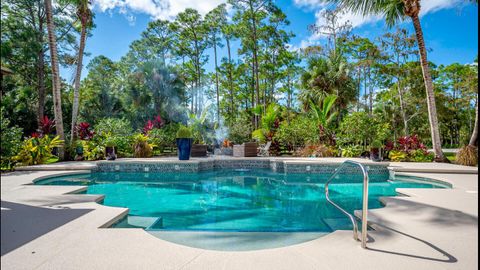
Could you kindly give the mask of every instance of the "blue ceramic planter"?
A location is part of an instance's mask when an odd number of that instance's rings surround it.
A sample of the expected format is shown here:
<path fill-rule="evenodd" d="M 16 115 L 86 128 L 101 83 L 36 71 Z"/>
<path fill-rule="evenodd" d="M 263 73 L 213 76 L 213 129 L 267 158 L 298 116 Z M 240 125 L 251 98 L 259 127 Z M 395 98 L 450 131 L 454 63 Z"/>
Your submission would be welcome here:
<path fill-rule="evenodd" d="M 192 139 L 190 138 L 177 138 L 176 141 L 178 149 L 178 154 L 179 160 L 189 160 L 190 156 L 191 149 L 192 143 Z"/>

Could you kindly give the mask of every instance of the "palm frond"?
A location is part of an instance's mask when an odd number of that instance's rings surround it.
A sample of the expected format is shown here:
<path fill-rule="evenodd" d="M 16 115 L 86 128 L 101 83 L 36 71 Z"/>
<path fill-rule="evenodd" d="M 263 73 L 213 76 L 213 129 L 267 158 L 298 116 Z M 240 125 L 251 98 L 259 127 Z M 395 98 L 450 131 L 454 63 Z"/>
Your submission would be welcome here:
<path fill-rule="evenodd" d="M 312 110 L 314 118 L 318 121 L 322 118 L 321 114 L 322 114 L 319 106 L 315 103 L 313 99 L 309 99 L 310 109 Z"/>
<path fill-rule="evenodd" d="M 386 22 L 389 27 L 394 25 L 405 17 L 404 10 L 404 5 L 402 0 L 324 0 L 324 2 L 332 3 L 337 5 L 345 10 L 364 16 L 374 15 L 375 16 L 381 16 L 385 17 Z"/>
<path fill-rule="evenodd" d="M 334 104 L 337 98 L 337 96 L 335 95 L 329 95 L 324 99 L 323 104 L 323 106 L 322 111 L 323 109 L 323 114 L 326 116 L 329 112 Z"/>

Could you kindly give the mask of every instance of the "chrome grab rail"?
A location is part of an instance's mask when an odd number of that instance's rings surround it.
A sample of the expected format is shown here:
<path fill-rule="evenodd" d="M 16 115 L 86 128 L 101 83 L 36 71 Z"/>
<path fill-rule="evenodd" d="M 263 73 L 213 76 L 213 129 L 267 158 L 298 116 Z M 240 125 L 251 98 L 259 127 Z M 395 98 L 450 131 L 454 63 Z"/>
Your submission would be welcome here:
<path fill-rule="evenodd" d="M 358 227 L 357 222 L 353 215 L 352 215 L 335 203 L 330 199 L 329 194 L 328 185 L 334 178 L 340 170 L 345 164 L 349 164 L 358 166 L 361 168 L 363 175 L 363 197 L 362 220 L 362 231 L 361 229 L 362 236 L 361 240 L 362 244 L 362 248 L 366 248 L 367 234 L 367 222 L 368 200 L 368 187 L 369 179 L 367 169 L 364 165 L 358 162 L 348 160 L 344 162 L 337 168 L 335 170 L 331 177 L 328 180 L 325 185 L 325 193 L 327 201 L 329 202 L 343 213 L 348 216 L 348 217 L 352 223 L 353 227 L 353 236 L 354 240 L 359 241 L 358 232 Z"/>

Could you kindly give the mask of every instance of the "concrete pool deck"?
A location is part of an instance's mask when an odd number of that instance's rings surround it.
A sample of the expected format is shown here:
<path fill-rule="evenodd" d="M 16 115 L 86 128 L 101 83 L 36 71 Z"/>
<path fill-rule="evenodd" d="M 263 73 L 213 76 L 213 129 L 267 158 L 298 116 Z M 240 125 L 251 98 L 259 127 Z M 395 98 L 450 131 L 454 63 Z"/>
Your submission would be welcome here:
<path fill-rule="evenodd" d="M 362 249 L 359 242 L 352 240 L 352 231 L 337 231 L 313 240 L 277 248 L 248 251 L 216 251 L 185 246 L 157 238 L 141 229 L 105 229 L 117 218 L 126 214 L 129 209 L 104 206 L 96 203 L 103 196 L 75 194 L 68 194 L 85 188 L 80 186 L 41 186 L 29 185 L 35 178 L 64 173 L 70 173 L 74 170 L 90 170 L 96 162 L 72 162 L 25 168 L 19 171 L 2 175 L 1 184 L 1 246 L 1 269 L 353 269 L 478 269 L 478 168 L 467 167 L 450 164 L 422 163 L 394 163 L 386 164 L 399 175 L 410 175 L 440 180 L 452 184 L 453 189 L 398 189 L 404 196 L 381 198 L 386 207 L 369 211 L 369 224 L 375 229 L 369 232 L 370 241 L 366 250 Z M 297 159 L 285 158 L 286 162 L 299 162 L 342 163 L 345 159 L 328 158 L 314 159 Z M 258 234 L 253 237 L 247 237 L 248 241 L 261 242 L 265 240 Z M 170 162 L 175 159 L 162 158 L 160 162 Z M 362 162 L 370 162 L 363 159 L 357 159 Z M 156 159 L 148 159 L 151 163 Z"/>

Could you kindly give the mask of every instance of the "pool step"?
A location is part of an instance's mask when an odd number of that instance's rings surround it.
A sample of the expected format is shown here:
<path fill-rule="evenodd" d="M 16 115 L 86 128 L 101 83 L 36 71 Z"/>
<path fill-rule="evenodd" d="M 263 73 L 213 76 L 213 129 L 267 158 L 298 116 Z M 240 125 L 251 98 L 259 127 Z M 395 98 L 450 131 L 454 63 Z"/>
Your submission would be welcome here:
<path fill-rule="evenodd" d="M 128 224 L 138 227 L 148 228 L 149 227 L 156 223 L 158 217 L 152 217 L 134 216 L 128 216 L 127 219 Z"/>
<path fill-rule="evenodd" d="M 345 230 L 352 229 L 352 225 L 350 219 L 346 218 L 324 218 L 323 220 L 326 225 L 333 231 L 340 230 Z"/>
<path fill-rule="evenodd" d="M 154 223 L 145 229 L 147 231 L 162 230 L 163 228 L 163 217 L 158 217 Z"/>

